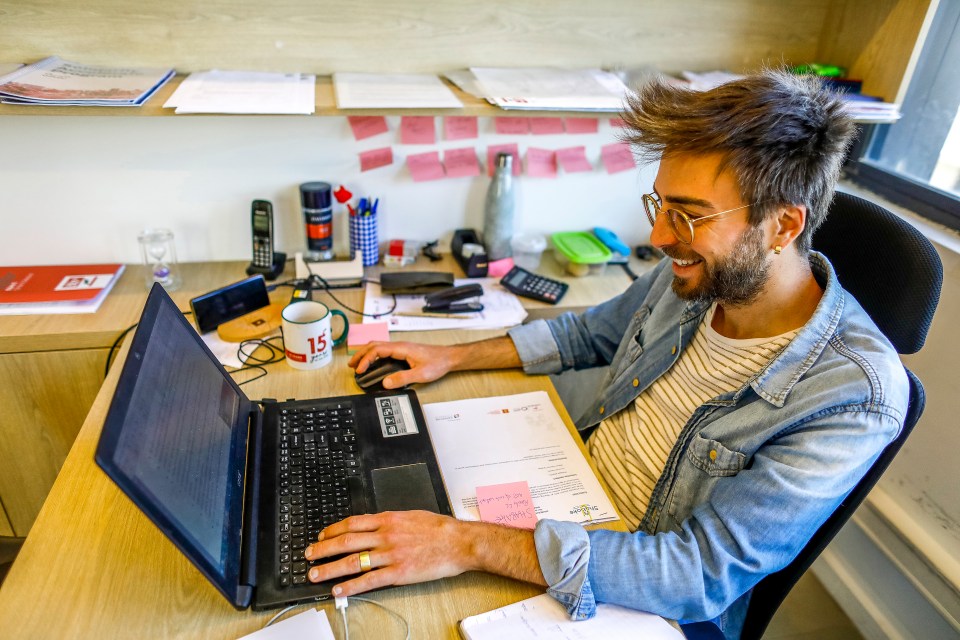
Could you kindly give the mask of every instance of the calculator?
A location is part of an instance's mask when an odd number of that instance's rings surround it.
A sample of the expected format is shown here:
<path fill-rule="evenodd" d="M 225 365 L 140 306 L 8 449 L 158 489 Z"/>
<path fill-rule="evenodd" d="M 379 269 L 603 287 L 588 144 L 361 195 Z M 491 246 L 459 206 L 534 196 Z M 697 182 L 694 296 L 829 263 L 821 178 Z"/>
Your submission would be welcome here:
<path fill-rule="evenodd" d="M 566 292 L 568 288 L 568 284 L 535 274 L 515 265 L 500 281 L 500 284 L 513 293 L 517 295 L 556 305 Z"/>

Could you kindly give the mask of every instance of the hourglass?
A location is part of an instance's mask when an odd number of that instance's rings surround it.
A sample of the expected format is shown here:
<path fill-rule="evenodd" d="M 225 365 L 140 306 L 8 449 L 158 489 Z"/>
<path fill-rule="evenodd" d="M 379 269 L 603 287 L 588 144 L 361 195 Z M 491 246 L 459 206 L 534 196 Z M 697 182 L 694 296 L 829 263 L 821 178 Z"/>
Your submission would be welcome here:
<path fill-rule="evenodd" d="M 160 283 L 167 291 L 172 291 L 178 288 L 180 284 L 176 255 L 172 232 L 166 229 L 146 229 L 138 236 L 143 262 L 146 268 L 146 282 L 148 289 L 155 283 Z"/>

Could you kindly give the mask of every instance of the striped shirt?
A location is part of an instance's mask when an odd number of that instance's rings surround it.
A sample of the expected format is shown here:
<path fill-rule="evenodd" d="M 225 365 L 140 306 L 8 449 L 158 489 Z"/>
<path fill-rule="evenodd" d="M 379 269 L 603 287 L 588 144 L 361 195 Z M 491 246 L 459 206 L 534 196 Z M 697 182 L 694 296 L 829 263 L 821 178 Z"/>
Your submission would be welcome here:
<path fill-rule="evenodd" d="M 770 338 L 737 340 L 723 337 L 710 326 L 716 309 L 715 304 L 710 307 L 691 342 L 674 365 L 638 396 L 632 405 L 602 421 L 588 442 L 589 450 L 610 490 L 616 505 L 632 532 L 637 529 L 646 511 L 652 492 L 682 429 L 697 408 L 717 396 L 741 388 L 797 335 L 795 330 Z"/>

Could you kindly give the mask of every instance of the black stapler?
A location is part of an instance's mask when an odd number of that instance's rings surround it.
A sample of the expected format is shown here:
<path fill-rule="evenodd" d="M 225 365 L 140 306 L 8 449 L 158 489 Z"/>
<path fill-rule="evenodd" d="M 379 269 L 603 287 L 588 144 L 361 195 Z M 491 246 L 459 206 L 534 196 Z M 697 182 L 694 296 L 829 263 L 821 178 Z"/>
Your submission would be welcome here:
<path fill-rule="evenodd" d="M 484 293 L 480 284 L 472 283 L 465 285 L 451 287 L 425 296 L 425 304 L 422 309 L 423 312 L 452 314 L 459 313 L 477 312 L 482 311 L 484 307 L 479 301 L 459 302 L 468 298 L 479 297 Z"/>

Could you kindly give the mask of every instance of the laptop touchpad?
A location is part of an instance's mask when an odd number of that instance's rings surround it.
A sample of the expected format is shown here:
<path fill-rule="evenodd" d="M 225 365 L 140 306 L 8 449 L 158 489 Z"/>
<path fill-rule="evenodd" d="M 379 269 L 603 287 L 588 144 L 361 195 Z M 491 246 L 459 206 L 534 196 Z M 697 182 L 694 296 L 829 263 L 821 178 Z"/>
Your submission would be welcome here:
<path fill-rule="evenodd" d="M 427 510 L 438 514 L 439 507 L 430 477 L 428 467 L 424 462 L 402 466 L 374 469 L 372 475 L 375 501 L 378 512 L 387 511 Z"/>

